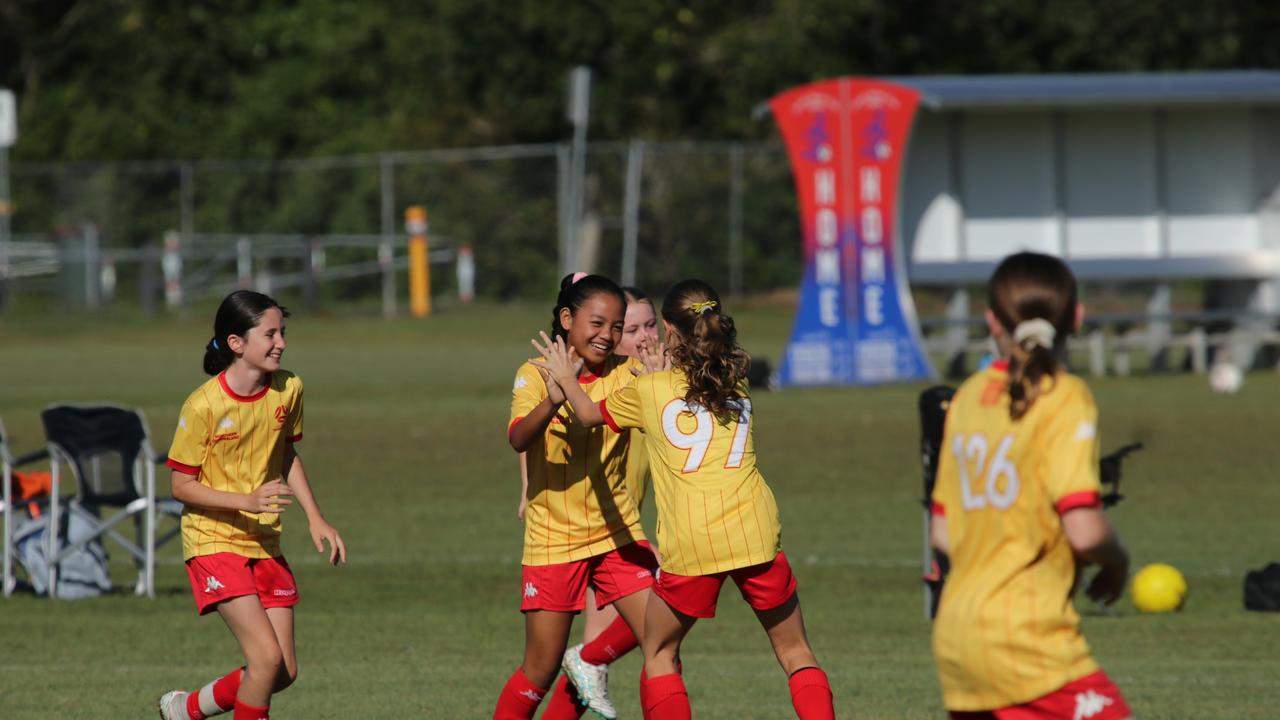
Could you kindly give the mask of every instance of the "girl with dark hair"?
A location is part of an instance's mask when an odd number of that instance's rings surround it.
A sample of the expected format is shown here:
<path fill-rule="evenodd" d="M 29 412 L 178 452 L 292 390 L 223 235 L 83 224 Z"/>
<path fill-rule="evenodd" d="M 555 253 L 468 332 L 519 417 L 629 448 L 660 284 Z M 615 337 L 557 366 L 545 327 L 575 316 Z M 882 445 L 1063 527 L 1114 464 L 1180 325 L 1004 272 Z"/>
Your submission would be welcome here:
<path fill-rule="evenodd" d="M 1094 563 L 1101 567 L 1084 592 L 1094 600 L 1111 605 L 1122 593 L 1128 576 L 1128 555 L 1102 510 L 1098 459 L 1097 408 L 1087 386 L 1063 367 L 1066 336 L 1079 328 L 1083 318 L 1074 277 L 1064 262 L 1051 256 L 1024 252 L 1003 259 L 990 280 L 986 321 L 1003 357 L 964 382 L 950 402 L 935 485 L 930 533 L 933 547 L 950 558 L 950 573 L 942 593 L 934 627 L 933 647 L 946 708 L 956 720 L 1064 719 L 1125 720 L 1131 714 L 1118 689 L 1093 660 L 1071 600 L 1083 565 Z"/>
<path fill-rule="evenodd" d="M 637 644 L 656 561 L 640 527 L 639 514 L 623 480 L 630 440 L 628 434 L 584 426 L 564 403 L 564 396 L 556 382 L 546 382 L 535 364 L 527 361 L 518 369 L 514 385 L 508 436 L 512 449 L 525 454 L 527 475 L 521 609 L 525 617 L 525 659 L 502 688 L 494 713 L 494 719 L 532 718 L 563 664 L 567 676 L 557 687 L 542 718 L 578 718 L 586 705 L 605 718 L 617 717 L 606 692 L 604 666 Z M 577 273 L 564 277 L 552 318 L 551 333 L 584 361 L 572 378 L 574 387 L 598 399 L 632 382 L 642 363 L 614 355 L 622 334 L 626 299 L 621 289 L 606 277 Z M 587 586 L 593 587 L 596 606 L 613 605 L 621 615 L 590 643 L 566 653 L 573 617 L 584 608 Z"/>
<path fill-rule="evenodd" d="M 780 544 L 780 526 L 775 499 L 756 466 L 752 429 L 752 406 L 745 379 L 750 357 L 738 346 L 733 318 L 723 313 L 720 297 L 701 280 L 686 280 L 671 288 L 661 309 L 672 368 L 649 373 L 602 399 L 588 396 L 572 383 L 580 363 L 571 347 L 546 337 L 540 346 L 546 373 L 561 388 L 581 424 L 592 427 L 603 424 L 617 432 L 636 427 L 645 434 L 658 511 L 658 541 L 662 550 L 661 571 L 647 608 L 642 644 L 645 660 L 640 694 L 645 717 L 651 720 L 688 719 L 692 713 L 678 662 L 681 643 L 698 618 L 714 618 L 719 590 L 731 578 L 756 613 L 787 676 L 794 710 L 802 720 L 828 720 L 835 717 L 828 677 L 819 666 L 808 641 L 792 571 Z"/>
<path fill-rule="evenodd" d="M 159 699 L 160 716 L 166 720 L 198 720 L 234 710 L 234 720 L 267 720 L 271 695 L 287 688 L 297 676 L 293 610 L 299 599 L 295 579 L 279 548 L 280 516 L 295 499 L 306 514 L 316 551 L 323 553 L 328 542 L 330 563 L 346 562 L 344 541 L 321 513 L 294 445 L 302 439 L 303 404 L 301 379 L 281 368 L 287 311 L 267 295 L 240 290 L 223 299 L 215 317 L 214 336 L 206 347 L 203 369 L 213 377 L 194 391 L 183 405 L 167 464 L 172 470 L 172 496 L 185 504 L 181 522 L 184 558 L 199 614 L 218 612 L 242 648 L 246 664 L 195 692 L 171 691 Z"/>

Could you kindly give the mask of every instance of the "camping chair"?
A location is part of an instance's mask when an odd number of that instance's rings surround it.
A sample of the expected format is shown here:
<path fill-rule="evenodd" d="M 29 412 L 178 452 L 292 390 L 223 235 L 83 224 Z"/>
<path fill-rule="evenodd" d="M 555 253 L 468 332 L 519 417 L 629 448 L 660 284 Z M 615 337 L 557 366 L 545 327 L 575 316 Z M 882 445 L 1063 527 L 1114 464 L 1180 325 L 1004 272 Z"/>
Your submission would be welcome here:
<path fill-rule="evenodd" d="M 140 567 L 135 593 L 154 597 L 155 547 L 179 534 L 177 527 L 158 540 L 156 533 L 156 511 L 177 517 L 181 515 L 183 505 L 171 498 L 157 499 L 155 495 L 156 463 L 164 459 L 156 455 L 149 438 L 145 420 L 139 411 L 112 405 L 55 405 L 45 409 L 42 414 L 52 469 L 52 487 L 49 518 L 52 527 L 58 528 L 61 510 L 60 469 L 65 463 L 77 481 L 77 494 L 69 500 L 67 510 L 89 525 L 90 532 L 63 546 L 57 532 L 47 532 L 48 588 L 56 588 L 57 563 L 71 551 L 101 536 L 108 536 L 133 556 Z M 139 536 L 137 542 L 130 541 L 113 528 L 117 523 L 132 516 Z M 96 512 L 105 507 L 121 508 L 110 517 L 100 517 Z"/>
<path fill-rule="evenodd" d="M 9 598 L 16 586 L 13 562 L 15 558 L 14 515 L 16 508 L 13 496 L 12 477 L 14 469 L 47 457 L 47 451 L 42 449 L 14 458 L 11 454 L 7 440 L 7 435 L 2 421 L 0 421 L 0 482 L 3 486 L 3 499 L 0 509 L 4 516 L 3 523 L 3 596 Z M 31 532 L 40 531 L 40 526 L 32 526 Z"/>

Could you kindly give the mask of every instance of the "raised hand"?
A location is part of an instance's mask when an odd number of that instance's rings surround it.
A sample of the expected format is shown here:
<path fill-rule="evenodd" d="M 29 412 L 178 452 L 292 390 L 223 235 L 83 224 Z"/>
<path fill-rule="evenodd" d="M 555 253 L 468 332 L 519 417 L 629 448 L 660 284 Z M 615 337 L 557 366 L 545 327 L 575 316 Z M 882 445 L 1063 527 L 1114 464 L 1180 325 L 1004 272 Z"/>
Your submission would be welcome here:
<path fill-rule="evenodd" d="M 539 334 L 544 344 L 539 344 L 537 339 L 531 340 L 532 345 L 542 356 L 543 360 L 534 364 L 547 370 L 558 384 L 575 383 L 577 377 L 583 366 L 583 360 L 578 357 L 574 349 L 566 346 L 563 339 L 558 337 L 553 340 L 542 330 Z"/>
<path fill-rule="evenodd" d="M 646 374 L 668 370 L 671 366 L 664 344 L 658 341 L 652 341 L 647 338 L 642 338 L 636 343 L 637 355 L 643 365 L 643 371 L 632 368 L 632 372 L 638 375 Z"/>
<path fill-rule="evenodd" d="M 294 494 L 292 489 L 281 479 L 275 479 L 260 486 L 246 497 L 243 510 L 252 513 L 281 513 L 294 501 L 287 497 Z"/>
<path fill-rule="evenodd" d="M 563 389 L 552 375 L 548 368 L 535 362 L 535 366 L 541 375 L 547 388 L 549 401 L 555 405 L 560 405 L 564 403 L 566 399 Z"/>

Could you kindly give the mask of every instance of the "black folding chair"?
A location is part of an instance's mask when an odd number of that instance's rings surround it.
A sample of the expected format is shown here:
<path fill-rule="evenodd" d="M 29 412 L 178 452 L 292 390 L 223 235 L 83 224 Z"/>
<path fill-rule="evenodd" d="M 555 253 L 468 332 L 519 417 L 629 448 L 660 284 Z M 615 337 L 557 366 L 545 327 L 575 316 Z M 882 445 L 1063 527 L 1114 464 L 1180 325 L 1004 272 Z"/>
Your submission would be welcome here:
<path fill-rule="evenodd" d="M 156 455 L 149 438 L 145 420 L 138 410 L 111 405 L 55 405 L 44 410 L 42 414 L 52 469 L 52 488 L 49 517 L 50 527 L 59 528 L 61 465 L 70 468 L 77 484 L 77 494 L 68 500 L 68 510 L 86 523 L 90 531 L 63 547 L 56 531 L 47 533 L 48 588 L 55 588 L 58 562 L 71 551 L 101 536 L 109 537 L 133 556 L 140 569 L 135 593 L 154 597 L 155 547 L 177 535 L 180 529 L 176 527 L 157 539 L 156 513 L 160 512 L 176 517 L 181 516 L 182 504 L 171 498 L 156 499 L 156 464 L 165 458 Z M 114 529 L 125 518 L 133 518 L 138 541 L 130 541 Z M 105 517 L 99 514 L 104 508 L 120 508 L 113 514 Z"/>

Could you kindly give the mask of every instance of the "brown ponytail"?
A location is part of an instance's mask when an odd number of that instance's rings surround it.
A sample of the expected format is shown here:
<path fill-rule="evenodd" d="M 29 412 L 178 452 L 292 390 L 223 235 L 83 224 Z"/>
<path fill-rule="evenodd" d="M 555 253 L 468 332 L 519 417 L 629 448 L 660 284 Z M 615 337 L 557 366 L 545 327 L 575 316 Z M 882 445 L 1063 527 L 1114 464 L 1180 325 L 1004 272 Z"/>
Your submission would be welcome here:
<path fill-rule="evenodd" d="M 1060 354 L 1065 348 L 1066 337 L 1072 331 L 1077 303 L 1077 288 L 1075 278 L 1065 263 L 1056 257 L 1023 251 L 1005 258 L 996 269 L 988 285 L 988 306 L 1010 338 L 1011 353 L 1008 371 L 1008 391 L 1011 399 L 1010 414 L 1013 420 L 1021 419 L 1031 408 L 1039 396 L 1044 378 L 1053 378 L 1062 368 Z"/>
<path fill-rule="evenodd" d="M 720 297 L 711 286 L 701 280 L 691 279 L 678 283 L 667 294 L 663 302 L 662 317 L 678 334 L 680 340 L 672 345 L 670 352 L 673 365 L 684 372 L 689 388 L 685 398 L 687 403 L 700 405 L 718 418 L 737 411 L 734 401 L 741 398 L 739 386 L 746 376 L 751 357 L 736 343 L 736 328 L 732 317 L 723 313 Z"/>

